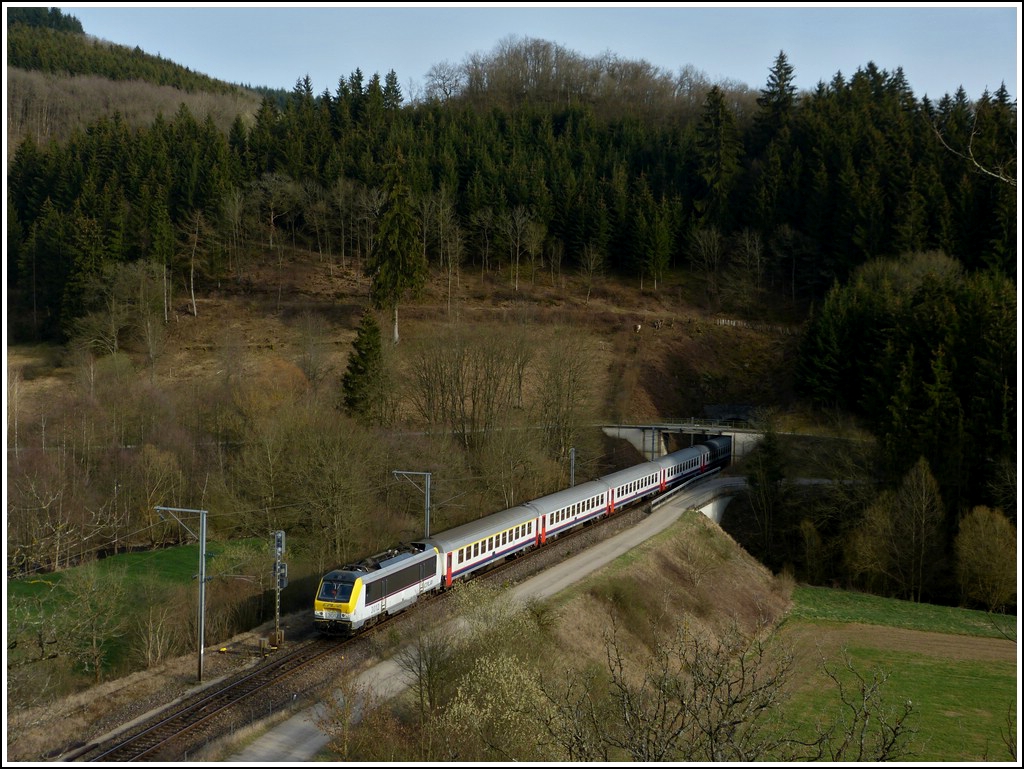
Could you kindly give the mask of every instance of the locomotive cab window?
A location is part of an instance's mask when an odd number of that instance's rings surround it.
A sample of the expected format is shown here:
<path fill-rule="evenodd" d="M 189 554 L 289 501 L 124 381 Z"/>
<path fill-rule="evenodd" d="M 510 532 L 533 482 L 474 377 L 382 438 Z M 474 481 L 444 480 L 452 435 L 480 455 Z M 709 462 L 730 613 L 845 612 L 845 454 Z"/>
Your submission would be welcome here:
<path fill-rule="evenodd" d="M 354 584 L 354 580 L 332 581 L 328 581 L 324 580 L 319 597 L 320 600 L 346 603 L 350 598 Z"/>

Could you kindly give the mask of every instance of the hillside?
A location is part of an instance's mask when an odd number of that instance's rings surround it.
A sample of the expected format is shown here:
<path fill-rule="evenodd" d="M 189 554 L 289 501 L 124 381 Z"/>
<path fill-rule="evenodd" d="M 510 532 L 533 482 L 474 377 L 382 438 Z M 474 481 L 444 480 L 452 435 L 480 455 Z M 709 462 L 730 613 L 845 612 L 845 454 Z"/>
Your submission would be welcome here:
<path fill-rule="evenodd" d="M 797 338 L 790 328 L 774 326 L 759 330 L 732 324 L 723 325 L 690 298 L 692 290 L 685 274 L 664 282 L 656 292 L 610 278 L 597 283 L 589 299 L 578 275 L 538 273 L 535 280 L 522 280 L 517 293 L 508 280 L 467 270 L 459 275 L 450 295 L 445 276 L 434 274 L 423 295 L 399 308 L 401 342 L 395 352 L 399 360 L 445 329 L 462 328 L 499 335 L 512 324 L 522 327 L 541 349 L 550 339 L 572 333 L 586 340 L 592 353 L 596 421 L 604 423 L 646 423 L 664 419 L 700 417 L 708 405 L 741 403 L 752 407 L 792 403 L 790 361 Z M 361 313 L 368 305 L 368 283 L 357 266 L 330 266 L 298 251 L 281 262 L 271 261 L 249 267 L 244 285 L 229 283 L 200 287 L 195 317 L 180 296 L 164 350 L 154 368 L 155 381 L 171 387 L 201 387 L 218 381 L 227 347 L 241 347 L 245 376 L 280 376 L 294 369 L 303 352 L 304 334 L 301 319 L 313 314 L 324 321 L 318 336 L 322 339 L 326 386 L 336 388 L 346 365 Z M 8 347 L 9 368 L 23 373 L 19 418 L 30 424 L 75 377 L 74 365 L 54 347 Z M 388 317 L 380 314 L 381 329 L 389 330 Z M 141 373 L 144 356 L 136 355 Z"/>

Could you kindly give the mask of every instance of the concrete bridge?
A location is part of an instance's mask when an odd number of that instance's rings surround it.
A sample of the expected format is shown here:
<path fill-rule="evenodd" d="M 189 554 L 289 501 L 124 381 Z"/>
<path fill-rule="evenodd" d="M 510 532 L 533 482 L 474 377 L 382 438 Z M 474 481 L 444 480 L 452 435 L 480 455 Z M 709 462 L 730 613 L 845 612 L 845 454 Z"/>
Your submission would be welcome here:
<path fill-rule="evenodd" d="M 746 424 L 702 419 L 690 419 L 688 420 L 668 420 L 646 425 L 635 424 L 609 425 L 600 426 L 604 433 L 610 437 L 620 438 L 629 441 L 646 459 L 653 459 L 669 453 L 667 437 L 675 434 L 680 448 L 700 443 L 708 437 L 727 434 L 733 438 L 733 462 L 749 454 L 761 437 L 760 432 Z"/>

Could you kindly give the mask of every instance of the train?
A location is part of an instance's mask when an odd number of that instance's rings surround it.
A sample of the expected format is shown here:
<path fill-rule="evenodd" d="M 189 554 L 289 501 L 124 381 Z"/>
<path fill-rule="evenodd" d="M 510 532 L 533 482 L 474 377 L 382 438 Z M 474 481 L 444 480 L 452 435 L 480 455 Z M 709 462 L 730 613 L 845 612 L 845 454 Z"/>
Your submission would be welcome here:
<path fill-rule="evenodd" d="M 547 495 L 388 550 L 324 574 L 320 581 L 314 602 L 314 627 L 324 635 L 353 635 L 415 604 L 424 595 L 441 592 L 479 573 L 536 548 L 565 533 L 647 499 L 717 472 L 729 466 L 732 456 L 732 437 L 720 435 L 683 449 Z"/>

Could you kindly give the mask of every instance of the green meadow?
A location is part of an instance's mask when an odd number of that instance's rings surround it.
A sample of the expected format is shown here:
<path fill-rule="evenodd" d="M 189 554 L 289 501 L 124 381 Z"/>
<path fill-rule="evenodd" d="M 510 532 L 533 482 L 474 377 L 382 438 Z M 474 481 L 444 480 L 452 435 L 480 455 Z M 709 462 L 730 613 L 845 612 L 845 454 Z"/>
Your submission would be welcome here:
<path fill-rule="evenodd" d="M 1017 657 L 1017 617 L 895 600 L 831 589 L 802 587 L 794 589 L 794 608 L 787 622 L 813 635 L 815 624 L 823 631 L 851 623 L 954 635 L 963 640 L 956 658 L 933 651 L 926 642 L 917 647 L 912 640 L 899 648 L 875 645 L 871 631 L 852 633 L 845 650 L 854 668 L 868 680 L 876 673 L 889 676 L 883 689 L 887 713 L 893 713 L 909 700 L 914 708 L 907 722 L 912 731 L 911 754 L 899 760 L 922 762 L 1007 762 L 1015 760 L 1006 743 L 1016 745 L 1019 678 L 1017 661 L 988 659 L 981 653 L 973 660 L 970 647 L 976 643 L 991 649 L 991 639 L 1013 645 L 1008 656 Z M 820 672 L 804 681 L 789 704 L 790 716 L 812 723 L 815 716 L 836 708 L 836 694 L 833 684 Z M 830 664 L 836 668 L 842 661 L 833 659 Z M 849 683 L 853 679 L 847 674 L 842 677 Z"/>

